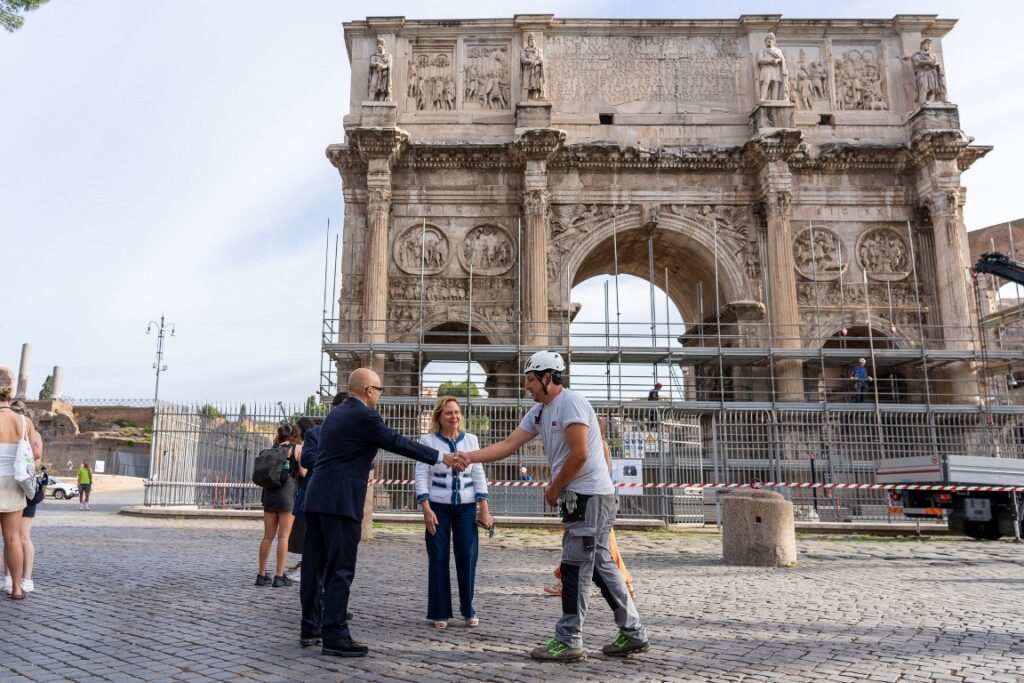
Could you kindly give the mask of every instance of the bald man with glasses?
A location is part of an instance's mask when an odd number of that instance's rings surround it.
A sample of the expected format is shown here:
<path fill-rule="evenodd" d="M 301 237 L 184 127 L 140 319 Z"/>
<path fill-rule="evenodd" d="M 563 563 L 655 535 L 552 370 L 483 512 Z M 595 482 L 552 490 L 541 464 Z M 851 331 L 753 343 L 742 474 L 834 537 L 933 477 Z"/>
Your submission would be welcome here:
<path fill-rule="evenodd" d="M 328 415 L 321 427 L 318 455 L 306 488 L 305 509 L 307 532 L 305 554 L 323 577 L 323 613 L 319 629 L 304 619 L 300 632 L 300 642 L 304 647 L 322 640 L 322 652 L 326 655 L 352 657 L 365 656 L 369 648 L 352 640 L 346 617 L 351 585 L 354 575 L 369 474 L 378 450 L 385 450 L 431 465 L 443 463 L 461 471 L 466 465 L 453 454 L 445 454 L 406 438 L 386 424 L 375 408 L 384 392 L 380 376 L 371 369 L 361 368 L 350 373 L 348 385 L 348 398 Z"/>

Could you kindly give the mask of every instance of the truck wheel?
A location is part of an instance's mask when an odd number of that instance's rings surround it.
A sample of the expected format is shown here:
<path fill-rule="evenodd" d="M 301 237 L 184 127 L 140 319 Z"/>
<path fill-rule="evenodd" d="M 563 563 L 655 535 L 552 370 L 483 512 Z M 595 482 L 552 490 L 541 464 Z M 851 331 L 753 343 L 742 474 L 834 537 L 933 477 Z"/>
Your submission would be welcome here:
<path fill-rule="evenodd" d="M 967 521 L 964 525 L 964 533 L 970 537 L 979 540 L 997 540 L 1003 536 L 995 519 L 988 522 Z"/>

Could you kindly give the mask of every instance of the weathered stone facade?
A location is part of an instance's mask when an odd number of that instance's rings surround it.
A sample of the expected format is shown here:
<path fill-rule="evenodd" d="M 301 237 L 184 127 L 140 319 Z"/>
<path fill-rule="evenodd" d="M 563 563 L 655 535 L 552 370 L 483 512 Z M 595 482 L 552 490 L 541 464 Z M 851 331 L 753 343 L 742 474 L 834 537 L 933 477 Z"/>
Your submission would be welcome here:
<path fill-rule="evenodd" d="M 352 69 L 350 112 L 344 119 L 346 143 L 327 147 L 327 157 L 342 175 L 346 211 L 340 297 L 340 341 L 368 345 L 337 366 L 342 374 L 359 362 L 371 362 L 389 374 L 389 383 L 416 387 L 419 368 L 412 354 L 378 345 L 418 342 L 428 332 L 432 341 L 465 341 L 468 328 L 479 343 L 565 346 L 572 285 L 611 270 L 617 254 L 618 272 L 648 278 L 648 239 L 654 239 L 654 273 L 668 273 L 667 292 L 689 324 L 715 316 L 715 310 L 744 310 L 734 324 L 743 334 L 736 346 L 813 349 L 848 328 L 869 328 L 895 348 L 968 349 L 974 338 L 963 328 L 975 315 L 966 276 L 969 265 L 960 174 L 987 152 L 960 130 L 957 108 L 946 101 L 941 39 L 955 23 L 928 15 L 900 15 L 888 20 L 790 20 L 772 15 L 743 16 L 735 20 L 562 20 L 549 15 L 519 15 L 509 20 L 407 21 L 401 17 L 374 17 L 345 24 L 345 41 Z M 778 400 L 803 400 L 806 391 L 804 360 L 781 357 L 766 369 L 735 369 L 731 399 L 760 400 L 773 388 Z M 940 371 L 951 380 L 966 378 L 969 364 L 955 362 Z M 480 360 L 488 372 L 498 373 L 503 362 Z"/>

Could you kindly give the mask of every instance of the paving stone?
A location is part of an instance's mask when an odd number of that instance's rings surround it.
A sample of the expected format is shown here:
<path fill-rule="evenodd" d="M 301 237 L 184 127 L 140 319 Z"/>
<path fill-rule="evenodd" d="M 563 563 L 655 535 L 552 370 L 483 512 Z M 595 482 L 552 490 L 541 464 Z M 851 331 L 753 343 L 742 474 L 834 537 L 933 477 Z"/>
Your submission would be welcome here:
<path fill-rule="evenodd" d="M 1009 542 L 982 543 L 944 539 L 924 543 L 827 537 L 800 538 L 800 565 L 784 570 L 722 566 L 720 537 L 712 534 L 622 532 L 618 541 L 636 581 L 638 606 L 655 646 L 649 654 L 623 661 L 603 657 L 598 651 L 617 629 L 596 588 L 586 626 L 587 662 L 561 667 L 531 661 L 527 652 L 551 636 L 561 603 L 540 593 L 558 559 L 558 534 L 505 530 L 493 541 L 481 540 L 476 603 L 482 626 L 469 631 L 457 621 L 442 633 L 426 624 L 426 561 L 421 529 L 388 526 L 361 547 L 352 600 L 354 637 L 372 647 L 370 658 L 340 661 L 298 646 L 298 590 L 251 586 L 261 526 L 248 520 L 149 520 L 101 512 L 83 516 L 55 504 L 39 511 L 33 534 L 37 547 L 36 592 L 25 602 L 0 601 L 0 623 L 28 623 L 29 644 L 16 643 L 10 629 L 0 629 L 0 680 L 202 681 L 490 680 L 514 683 L 565 678 L 611 681 L 868 681 L 908 683 L 931 681 L 1010 683 L 1024 670 L 1024 637 L 1019 628 L 1022 550 Z M 40 619 L 40 615 L 71 614 L 74 620 Z"/>

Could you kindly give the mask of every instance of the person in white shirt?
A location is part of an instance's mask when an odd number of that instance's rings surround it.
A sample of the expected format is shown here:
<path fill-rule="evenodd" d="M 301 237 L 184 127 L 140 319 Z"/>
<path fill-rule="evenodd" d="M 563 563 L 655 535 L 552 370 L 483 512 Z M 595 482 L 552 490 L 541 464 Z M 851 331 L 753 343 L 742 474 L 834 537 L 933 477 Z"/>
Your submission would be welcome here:
<path fill-rule="evenodd" d="M 442 463 L 431 465 L 417 463 L 415 473 L 415 486 L 417 501 L 421 505 L 425 526 L 425 541 L 428 557 L 428 601 L 427 618 L 437 628 L 446 628 L 453 615 L 450 575 L 450 553 L 454 550 L 459 596 L 460 613 L 470 628 L 480 625 L 473 604 L 478 545 L 477 521 L 489 528 L 494 523 L 489 513 L 487 484 L 483 464 L 473 464 L 460 473 Z M 465 431 L 465 425 L 458 398 L 444 395 L 437 400 L 432 416 L 432 433 L 423 435 L 419 441 L 443 454 L 479 449 L 478 437 Z"/>
<path fill-rule="evenodd" d="M 560 354 L 552 351 L 540 351 L 532 355 L 524 368 L 525 388 L 537 403 L 526 414 L 517 428 L 504 440 L 476 452 L 459 454 L 460 461 L 476 463 L 496 461 L 507 457 L 540 434 L 553 478 L 544 491 L 548 505 L 559 503 L 564 526 L 561 567 L 563 615 L 555 626 L 555 637 L 531 651 L 531 657 L 544 661 L 576 661 L 584 659 L 582 628 L 587 611 L 592 580 L 597 585 L 612 610 L 619 630 L 614 641 L 601 649 L 606 656 L 627 656 L 650 650 L 647 633 L 609 547 L 609 537 L 618 506 L 596 414 L 585 397 L 561 386 L 565 364 Z"/>

